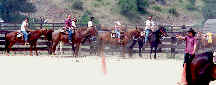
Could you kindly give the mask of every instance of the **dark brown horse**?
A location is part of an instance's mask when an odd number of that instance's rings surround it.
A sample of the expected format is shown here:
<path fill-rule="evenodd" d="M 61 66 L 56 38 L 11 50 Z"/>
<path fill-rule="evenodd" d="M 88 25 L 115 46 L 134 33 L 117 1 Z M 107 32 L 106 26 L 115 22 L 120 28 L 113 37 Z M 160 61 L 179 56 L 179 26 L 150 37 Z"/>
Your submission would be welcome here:
<path fill-rule="evenodd" d="M 18 38 L 17 35 L 19 32 L 9 32 L 11 33 L 6 33 L 5 36 L 5 51 L 7 55 L 10 51 L 12 47 L 15 43 L 23 43 L 23 45 L 25 41 L 24 41 L 23 37 Z M 30 44 L 30 55 L 32 55 L 32 51 L 33 47 L 36 53 L 36 55 L 38 55 L 37 48 L 36 49 L 37 41 L 40 37 L 40 36 L 44 34 L 46 30 L 44 29 L 40 29 L 38 30 L 30 31 L 30 34 L 28 36 L 28 41 Z"/>
<path fill-rule="evenodd" d="M 104 32 L 100 34 L 98 34 L 98 38 L 100 43 L 100 48 L 98 52 L 102 54 L 102 56 L 104 51 L 105 45 L 105 44 L 109 44 L 115 46 L 121 46 L 123 47 L 122 52 L 123 56 L 122 54 L 123 58 L 125 56 L 126 46 L 131 39 L 132 41 L 133 36 L 139 36 L 140 32 L 138 28 L 134 29 L 127 29 L 129 30 L 122 35 L 124 35 L 121 40 L 121 41 L 117 39 L 119 38 L 112 38 L 111 36 L 111 32 Z"/>
<path fill-rule="evenodd" d="M 188 77 L 186 77 L 188 84 L 189 85 L 209 85 L 210 81 L 212 81 L 216 79 L 216 66 L 213 62 L 213 52 L 207 52 L 196 56 L 193 60 L 190 66 L 190 68 L 189 73 L 187 70 L 186 72 L 186 76 Z"/>
<path fill-rule="evenodd" d="M 90 29 L 89 29 L 86 27 L 82 27 L 78 29 L 73 33 L 72 40 L 72 44 L 71 42 L 72 48 L 72 49 L 74 52 L 74 56 L 78 56 L 79 48 L 82 41 L 86 38 L 90 36 L 95 36 L 97 32 L 96 28 L 95 27 Z M 64 32 L 57 31 L 55 32 L 53 32 L 52 35 L 52 54 L 55 54 L 56 47 L 59 43 L 61 41 L 64 43 L 69 43 L 68 34 L 62 33 Z"/>

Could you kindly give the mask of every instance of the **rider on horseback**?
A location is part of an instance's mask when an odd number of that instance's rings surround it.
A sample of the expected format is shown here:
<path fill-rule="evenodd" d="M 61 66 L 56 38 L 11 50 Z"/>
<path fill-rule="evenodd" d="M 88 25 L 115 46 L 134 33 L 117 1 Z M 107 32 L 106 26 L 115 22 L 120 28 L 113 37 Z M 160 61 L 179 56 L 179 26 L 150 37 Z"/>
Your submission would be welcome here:
<path fill-rule="evenodd" d="M 67 33 L 68 31 L 69 36 L 68 40 L 69 38 L 69 42 L 72 42 L 72 36 L 73 30 L 72 29 L 73 27 L 72 26 L 73 24 L 71 19 L 71 15 L 68 15 L 67 19 L 65 21 L 65 26 Z"/>
<path fill-rule="evenodd" d="M 144 23 L 146 24 L 145 31 L 145 44 L 147 42 L 149 35 L 152 31 L 155 25 L 154 21 L 152 20 L 152 16 L 149 16 L 147 21 Z"/>
<path fill-rule="evenodd" d="M 28 41 L 28 35 L 27 31 L 29 31 L 28 26 L 29 24 L 28 23 L 29 19 L 28 18 L 24 18 L 26 19 L 22 22 L 21 29 L 21 33 L 23 33 L 24 37 L 25 45 L 30 44 L 26 41 Z"/>
<path fill-rule="evenodd" d="M 195 53 L 197 45 L 197 38 L 195 37 L 196 33 L 191 27 L 189 31 L 188 30 L 188 35 L 185 37 L 178 35 L 176 36 L 177 38 L 185 40 L 186 42 L 185 54 L 184 61 L 184 67 L 182 77 L 181 83 L 178 84 L 183 85 L 181 84 L 185 85 L 185 84 L 187 85 L 188 81 L 192 80 L 191 79 L 187 79 L 189 75 L 189 77 L 191 77 L 190 74 L 192 74 L 187 72 L 190 72 L 190 65 L 192 61 L 195 56 Z"/>
<path fill-rule="evenodd" d="M 94 17 L 93 16 L 89 18 L 91 19 L 88 21 L 88 29 L 90 29 L 94 27 L 93 23 Z"/>
<path fill-rule="evenodd" d="M 114 29 L 114 33 L 115 32 L 118 39 L 120 39 L 120 35 L 121 25 L 120 21 L 115 21 Z"/>

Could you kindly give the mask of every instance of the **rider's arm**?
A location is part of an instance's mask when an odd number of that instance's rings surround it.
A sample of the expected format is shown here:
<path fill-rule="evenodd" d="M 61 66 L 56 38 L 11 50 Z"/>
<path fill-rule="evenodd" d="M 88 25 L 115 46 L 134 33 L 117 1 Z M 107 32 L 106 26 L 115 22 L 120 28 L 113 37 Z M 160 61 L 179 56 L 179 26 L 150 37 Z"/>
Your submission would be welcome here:
<path fill-rule="evenodd" d="M 195 54 L 197 46 L 197 38 L 195 38 L 194 43 L 194 47 L 193 54 Z"/>

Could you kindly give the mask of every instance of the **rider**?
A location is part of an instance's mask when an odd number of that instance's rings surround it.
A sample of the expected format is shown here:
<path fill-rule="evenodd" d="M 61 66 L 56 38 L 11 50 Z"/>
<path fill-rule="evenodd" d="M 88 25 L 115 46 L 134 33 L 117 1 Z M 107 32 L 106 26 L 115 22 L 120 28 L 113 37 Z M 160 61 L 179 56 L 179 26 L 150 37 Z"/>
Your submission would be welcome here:
<path fill-rule="evenodd" d="M 92 27 L 94 26 L 93 23 L 94 17 L 93 16 L 89 18 L 91 19 L 88 21 L 88 29 L 94 28 Z"/>
<path fill-rule="evenodd" d="M 73 30 L 77 28 L 76 24 L 77 20 L 76 17 L 73 17 L 72 22 L 72 28 Z"/>
<path fill-rule="evenodd" d="M 69 42 L 72 42 L 72 24 L 71 15 L 68 15 L 67 19 L 65 21 L 65 26 L 67 33 L 68 31 L 69 37 Z"/>
<path fill-rule="evenodd" d="M 121 25 L 120 21 L 115 21 L 114 30 L 114 31 L 117 35 L 117 38 L 120 39 L 120 35 Z"/>
<path fill-rule="evenodd" d="M 155 25 L 154 21 L 152 20 L 152 16 L 149 16 L 147 21 L 144 23 L 146 24 L 145 31 L 145 44 L 147 42 L 150 32 L 152 32 L 153 29 Z"/>
<path fill-rule="evenodd" d="M 190 28 L 186 37 L 181 36 L 177 35 L 176 36 L 177 38 L 185 40 L 186 42 L 185 54 L 184 59 L 184 66 L 182 76 L 181 82 L 178 83 L 181 85 L 187 85 L 188 81 L 188 80 L 192 80 L 190 79 L 185 79 L 189 77 L 185 77 L 187 76 L 191 76 L 188 74 L 191 74 L 186 72 L 190 72 L 190 65 L 192 61 L 195 56 L 195 53 L 197 45 L 197 38 L 195 37 L 196 33 L 192 28 Z"/>
<path fill-rule="evenodd" d="M 27 31 L 29 31 L 28 26 L 29 24 L 28 23 L 29 19 L 28 18 L 24 18 L 26 19 L 22 22 L 21 29 L 21 33 L 23 33 L 24 37 L 25 45 L 30 44 L 26 41 L 28 41 L 28 35 Z"/>

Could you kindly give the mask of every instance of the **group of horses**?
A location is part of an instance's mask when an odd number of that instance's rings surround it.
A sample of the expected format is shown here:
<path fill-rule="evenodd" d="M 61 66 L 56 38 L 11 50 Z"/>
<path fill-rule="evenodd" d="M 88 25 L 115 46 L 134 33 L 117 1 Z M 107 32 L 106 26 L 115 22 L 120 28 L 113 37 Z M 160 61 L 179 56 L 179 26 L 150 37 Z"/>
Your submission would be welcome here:
<path fill-rule="evenodd" d="M 108 44 L 112 47 L 122 47 L 122 56 L 125 56 L 126 51 L 131 50 L 138 41 L 139 47 L 139 52 L 141 55 L 144 43 L 152 43 L 150 44 L 151 48 L 151 53 L 153 52 L 153 48 L 155 48 L 154 53 L 155 51 L 155 59 L 156 57 L 156 52 L 158 45 L 159 43 L 160 45 L 160 38 L 165 35 L 168 35 L 166 34 L 166 30 L 163 26 L 159 26 L 158 30 L 154 32 L 151 33 L 149 38 L 149 42 L 144 42 L 144 37 L 146 36 L 141 35 L 141 33 L 142 29 L 137 27 L 133 29 L 129 29 L 125 31 L 122 30 L 122 32 L 120 40 L 118 38 L 114 38 L 110 35 L 112 34 L 111 30 L 103 32 L 99 32 L 96 28 L 96 27 L 89 28 L 87 27 L 80 27 L 72 31 L 74 31 L 72 38 L 72 43 L 70 43 L 72 47 L 73 52 L 73 56 L 78 56 L 79 52 L 80 45 L 86 41 L 86 40 L 90 40 L 88 41 L 91 42 L 90 38 L 94 36 L 96 36 L 96 39 L 98 43 L 97 45 L 98 49 L 97 50 L 98 54 L 104 53 L 104 51 L 105 45 L 109 45 Z M 48 29 L 42 28 L 44 29 L 40 29 L 32 31 L 29 32 L 28 41 L 30 44 L 30 55 L 32 55 L 32 49 L 34 49 L 36 53 L 36 55 L 38 55 L 37 48 L 36 49 L 37 41 L 42 35 L 44 35 L 46 40 L 49 42 L 48 46 L 49 50 L 49 54 L 54 54 L 55 56 L 56 47 L 60 42 L 65 43 L 69 43 L 68 36 L 69 35 L 65 32 L 62 32 L 60 28 L 60 30 L 56 30 Z M 17 37 L 17 34 L 20 32 L 15 31 L 17 32 L 13 32 L 7 33 L 5 35 L 5 50 L 7 54 L 9 53 L 12 47 L 15 43 L 24 43 L 24 41 L 23 37 Z M 128 47 L 129 42 L 133 41 L 132 42 L 132 44 Z M 121 29 L 127 29 L 123 27 L 122 27 Z"/>
<path fill-rule="evenodd" d="M 109 44 L 110 46 L 119 47 L 119 46 L 123 47 L 123 56 L 125 56 L 125 53 L 126 49 L 132 49 L 137 42 L 138 42 L 139 46 L 139 53 L 141 53 L 144 45 L 144 43 L 150 43 L 151 51 L 152 54 L 153 47 L 155 53 L 154 58 L 156 58 L 156 52 L 158 45 L 161 43 L 160 38 L 164 36 L 168 36 L 165 27 L 161 26 L 158 26 L 158 29 L 150 34 L 149 40 L 148 42 L 144 42 L 144 37 L 146 36 L 141 35 L 142 30 L 141 29 L 137 27 L 133 29 L 127 29 L 129 30 L 123 32 L 121 38 L 120 37 L 121 40 L 119 42 L 118 38 L 112 38 L 111 35 L 112 32 L 108 31 L 104 32 L 100 32 L 95 28 L 97 27 L 90 28 L 90 29 L 86 27 L 81 27 L 75 30 L 74 31 L 72 38 L 72 43 L 70 43 L 72 47 L 73 53 L 74 56 L 78 56 L 79 49 L 81 44 L 88 40 L 91 42 L 90 38 L 94 36 L 96 36 L 98 43 L 99 41 L 98 47 L 99 45 L 98 53 L 102 55 L 103 55 L 105 46 Z M 213 62 L 213 52 L 208 52 L 196 56 L 193 60 L 190 67 L 191 71 L 191 75 L 188 81 L 188 85 L 208 85 L 210 81 L 215 80 L 216 78 L 216 66 Z M 55 54 L 56 47 L 60 42 L 60 41 L 64 43 L 69 43 L 68 36 L 68 34 L 64 32 L 57 30 L 55 31 L 51 29 L 39 29 L 37 30 L 31 31 L 29 32 L 28 41 L 30 44 L 30 55 L 32 55 L 32 49 L 35 49 L 36 53 L 37 56 L 38 54 L 37 49 L 36 44 L 37 46 L 37 40 L 43 35 L 44 35 L 46 40 L 50 43 L 48 46 L 49 50 L 49 54 Z M 15 43 L 23 43 L 24 45 L 24 41 L 23 37 L 17 37 L 18 32 L 11 32 L 5 34 L 5 50 L 8 54 L 12 47 Z M 132 40 L 132 44 L 128 47 L 127 46 L 129 42 L 131 42 Z M 207 40 L 201 39 L 201 42 L 205 42 Z M 214 43 L 214 38 L 213 41 Z"/>

